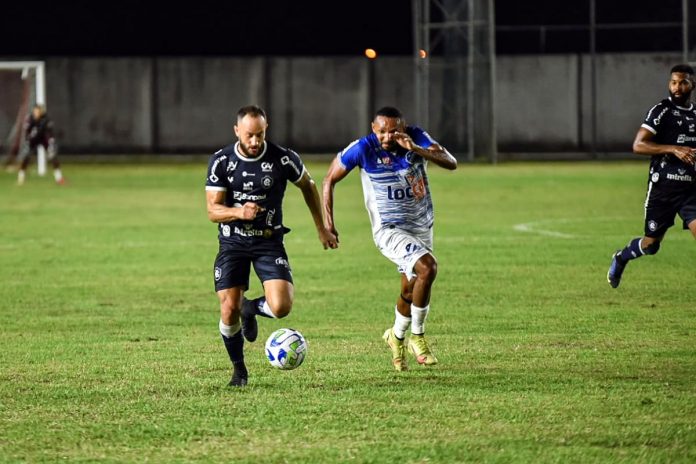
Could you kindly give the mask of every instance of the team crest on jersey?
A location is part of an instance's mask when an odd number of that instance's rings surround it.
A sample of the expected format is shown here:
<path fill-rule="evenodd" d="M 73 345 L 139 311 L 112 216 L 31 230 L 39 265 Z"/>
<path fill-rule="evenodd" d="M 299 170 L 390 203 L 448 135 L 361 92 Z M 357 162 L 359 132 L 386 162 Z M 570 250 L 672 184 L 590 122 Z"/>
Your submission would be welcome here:
<path fill-rule="evenodd" d="M 261 183 L 264 188 L 267 189 L 271 188 L 273 184 L 273 178 L 270 176 L 267 175 L 262 178 Z"/>
<path fill-rule="evenodd" d="M 659 180 L 659 173 L 653 173 L 651 177 L 652 182 L 655 183 Z"/>
<path fill-rule="evenodd" d="M 654 232 L 658 228 L 658 224 L 653 220 L 652 220 L 648 222 L 648 226 L 649 230 Z"/>
<path fill-rule="evenodd" d="M 219 281 L 221 277 L 222 273 L 222 271 L 220 267 L 215 267 L 214 272 L 214 277 L 215 281 Z"/>
<path fill-rule="evenodd" d="M 226 237 L 230 237 L 231 231 L 230 226 L 228 225 L 222 225 L 221 230 L 223 236 Z"/>

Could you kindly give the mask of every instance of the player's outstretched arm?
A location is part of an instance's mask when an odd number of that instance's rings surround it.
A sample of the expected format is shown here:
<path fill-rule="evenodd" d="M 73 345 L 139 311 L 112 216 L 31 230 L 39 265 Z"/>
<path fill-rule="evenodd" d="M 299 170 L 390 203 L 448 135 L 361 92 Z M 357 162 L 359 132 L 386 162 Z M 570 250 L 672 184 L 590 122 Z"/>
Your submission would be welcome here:
<path fill-rule="evenodd" d="M 337 183 L 347 176 L 349 172 L 342 166 L 336 157 L 332 162 L 323 181 L 323 203 L 324 219 L 326 227 L 329 230 L 337 237 L 337 244 L 339 235 L 335 226 L 333 210 L 334 210 L 334 188 Z"/>
<path fill-rule="evenodd" d="M 654 134 L 646 128 L 641 127 L 636 136 L 633 145 L 633 152 L 640 155 L 646 155 L 650 156 L 670 153 L 674 155 L 682 161 L 689 164 L 694 164 L 696 157 L 696 149 L 685 146 L 673 145 L 664 145 L 653 142 Z"/>
<path fill-rule="evenodd" d="M 321 205 L 318 191 L 315 183 L 306 169 L 301 178 L 294 184 L 301 189 L 305 201 L 312 216 L 320 240 L 325 250 L 328 248 L 334 249 L 338 247 L 338 240 L 336 236 L 332 231 L 325 227 L 322 215 Z"/>

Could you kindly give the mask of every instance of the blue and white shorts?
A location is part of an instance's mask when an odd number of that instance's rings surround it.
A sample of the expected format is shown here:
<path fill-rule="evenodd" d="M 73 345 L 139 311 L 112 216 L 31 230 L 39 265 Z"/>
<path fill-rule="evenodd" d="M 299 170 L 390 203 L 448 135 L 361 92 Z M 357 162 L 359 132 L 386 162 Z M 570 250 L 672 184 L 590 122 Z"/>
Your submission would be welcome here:
<path fill-rule="evenodd" d="M 423 256 L 427 254 L 433 254 L 433 231 L 432 227 L 424 232 L 415 233 L 393 226 L 385 226 L 378 230 L 374 237 L 375 244 L 382 254 L 397 265 L 398 271 L 403 274 L 410 280 L 415 277 L 414 268 L 417 261 Z"/>

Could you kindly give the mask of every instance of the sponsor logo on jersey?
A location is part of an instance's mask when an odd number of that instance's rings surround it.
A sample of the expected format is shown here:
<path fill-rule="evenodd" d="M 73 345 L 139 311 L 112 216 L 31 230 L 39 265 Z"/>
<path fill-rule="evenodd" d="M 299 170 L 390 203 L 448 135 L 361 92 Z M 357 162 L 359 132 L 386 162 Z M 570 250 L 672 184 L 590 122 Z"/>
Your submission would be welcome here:
<path fill-rule="evenodd" d="M 273 222 L 274 214 L 275 216 L 276 210 L 274 209 L 270 209 L 267 211 L 266 220 L 266 225 L 271 226 L 272 226 Z"/>
<path fill-rule="evenodd" d="M 216 159 L 211 167 L 211 175 L 210 173 L 209 180 L 214 183 L 215 183 L 219 181 L 219 177 L 217 176 L 215 172 L 219 163 L 228 158 L 224 155 Z"/>
<path fill-rule="evenodd" d="M 251 182 L 243 182 L 243 190 L 245 191 L 249 191 L 253 190 L 254 185 L 253 181 L 249 181 Z"/>
<path fill-rule="evenodd" d="M 271 229 L 252 229 L 250 224 L 247 224 L 242 228 L 235 226 L 234 229 L 234 233 L 242 236 L 249 237 L 259 237 L 270 238 L 273 233 Z"/>
<path fill-rule="evenodd" d="M 682 120 L 678 120 L 677 123 L 680 127 L 683 123 L 683 122 Z"/>
<path fill-rule="evenodd" d="M 284 258 L 282 257 L 280 257 L 275 260 L 275 264 L 281 266 L 285 267 L 285 268 L 289 269 L 289 265 L 288 261 Z"/>
<path fill-rule="evenodd" d="M 653 124 L 657 126 L 658 124 L 659 126 L 662 117 L 668 110 L 668 108 L 666 108 L 654 119 L 653 120 Z M 677 114 L 679 114 L 678 111 Z"/>
<path fill-rule="evenodd" d="M 688 128 L 689 132 L 694 132 L 695 128 L 696 128 L 696 124 L 689 124 Z"/>
<path fill-rule="evenodd" d="M 266 162 L 262 162 L 261 164 L 261 168 L 263 172 L 271 172 L 273 168 L 273 163 Z"/>
<path fill-rule="evenodd" d="M 669 180 L 688 182 L 692 182 L 694 178 L 690 175 L 681 173 L 682 170 L 680 170 L 680 174 L 676 174 L 668 173 L 666 174 L 666 178 Z"/>
<path fill-rule="evenodd" d="M 263 177 L 261 181 L 262 185 L 265 189 L 268 189 L 272 187 L 273 183 L 273 178 L 270 176 L 267 175 Z"/>
<path fill-rule="evenodd" d="M 297 165 L 286 155 L 281 158 L 281 164 L 284 165 L 290 165 L 294 170 L 296 172 L 298 176 L 301 175 L 301 172 Z"/>
<path fill-rule="evenodd" d="M 392 189 L 392 187 L 388 185 L 387 190 L 387 195 L 388 199 L 393 200 L 402 200 L 406 198 L 414 198 L 413 192 L 410 186 L 405 188 L 396 188 Z"/>
<path fill-rule="evenodd" d="M 243 178 L 244 177 L 254 177 L 255 175 L 255 173 L 244 171 L 242 173 Z"/>
<path fill-rule="evenodd" d="M 233 191 L 233 198 L 236 200 L 244 200 L 255 201 L 267 199 L 265 194 L 257 195 L 248 194 L 241 192 L 237 191 Z"/>
<path fill-rule="evenodd" d="M 679 134 L 678 138 L 677 139 L 677 143 L 683 143 L 692 142 L 696 142 L 696 136 L 690 136 L 683 134 Z"/>
<path fill-rule="evenodd" d="M 235 171 L 238 163 L 237 161 L 234 161 L 229 163 L 227 168 L 227 172 L 231 172 Z"/>

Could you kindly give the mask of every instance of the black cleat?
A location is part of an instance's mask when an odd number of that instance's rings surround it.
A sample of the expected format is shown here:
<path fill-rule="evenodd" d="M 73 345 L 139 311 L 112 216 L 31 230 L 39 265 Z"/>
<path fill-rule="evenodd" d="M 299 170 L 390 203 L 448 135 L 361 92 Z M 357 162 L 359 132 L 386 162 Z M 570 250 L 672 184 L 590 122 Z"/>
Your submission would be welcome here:
<path fill-rule="evenodd" d="M 251 300 L 243 297 L 241 316 L 241 326 L 242 334 L 248 342 L 253 342 L 257 339 L 258 333 L 258 326 L 256 318 L 256 311 Z"/>
<path fill-rule="evenodd" d="M 247 385 L 248 381 L 248 372 L 244 364 L 234 366 L 233 376 L 227 386 L 234 387 L 243 387 Z"/>
<path fill-rule="evenodd" d="M 612 261 L 609 269 L 607 275 L 607 279 L 612 288 L 617 288 L 619 285 L 625 268 L 627 263 L 623 261 L 620 257 L 620 251 L 617 251 L 612 257 Z"/>

